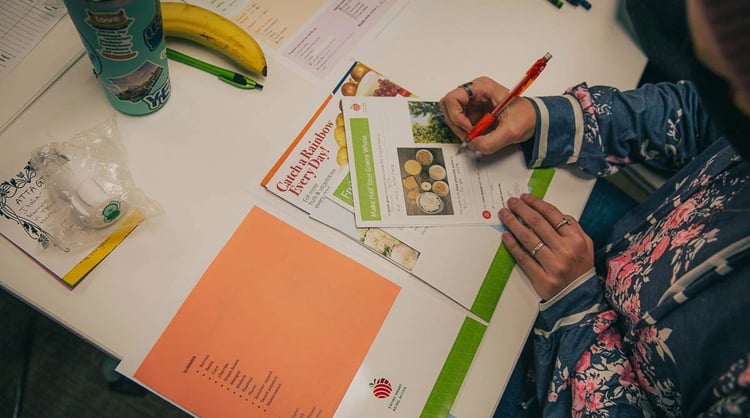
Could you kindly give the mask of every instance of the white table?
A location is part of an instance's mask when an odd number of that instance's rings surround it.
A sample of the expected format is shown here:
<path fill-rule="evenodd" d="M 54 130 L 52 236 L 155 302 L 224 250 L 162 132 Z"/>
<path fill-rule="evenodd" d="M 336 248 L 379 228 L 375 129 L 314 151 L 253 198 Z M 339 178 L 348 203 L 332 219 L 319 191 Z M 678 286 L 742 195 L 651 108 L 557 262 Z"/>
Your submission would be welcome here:
<path fill-rule="evenodd" d="M 169 64 L 173 95 L 163 109 L 147 117 L 116 115 L 129 156 L 130 167 L 139 186 L 164 207 L 166 214 L 139 227 L 73 291 L 68 290 L 6 240 L 0 239 L 0 285 L 113 356 L 122 358 L 144 341 L 153 341 L 253 204 L 260 203 L 294 226 L 386 275 L 407 275 L 335 231 L 308 219 L 304 213 L 261 190 L 260 180 L 313 113 L 351 61 L 340 62 L 330 79 L 317 84 L 271 59 L 263 92 L 238 90 L 202 72 L 176 63 Z M 559 11 L 544 0 L 506 0 L 484 1 L 417 0 L 400 2 L 381 30 L 374 31 L 350 54 L 424 98 L 439 98 L 452 87 L 482 74 L 512 86 L 529 64 L 548 50 L 554 56 L 543 76 L 528 90 L 527 95 L 553 95 L 580 81 L 634 88 L 646 61 L 616 18 L 619 5 L 609 1 L 594 2 L 590 11 L 568 5 Z M 31 138 L 41 142 L 63 139 L 115 114 L 92 76 L 89 61 L 84 56 L 0 136 L 2 152 L 20 162 L 27 158 L 28 149 L 16 146 Z M 459 418 L 491 415 L 498 397 L 533 318 L 528 305 L 535 297 L 521 275 L 514 271 L 494 317 L 515 317 L 515 321 L 493 321 L 453 411 Z M 558 170 L 547 198 L 569 213 L 581 213 L 591 182 L 564 170 Z M 215 55 L 185 46 L 186 52 L 216 60 Z M 69 36 L 58 41 L 66 45 L 79 40 Z"/>

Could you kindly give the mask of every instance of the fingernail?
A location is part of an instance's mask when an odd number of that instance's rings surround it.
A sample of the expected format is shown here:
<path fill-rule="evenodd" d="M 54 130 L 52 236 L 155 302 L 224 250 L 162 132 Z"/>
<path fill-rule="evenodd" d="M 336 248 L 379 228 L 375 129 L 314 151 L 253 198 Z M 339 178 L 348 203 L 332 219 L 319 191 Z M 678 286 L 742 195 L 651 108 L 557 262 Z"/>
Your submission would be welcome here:
<path fill-rule="evenodd" d="M 500 218 L 505 218 L 509 216 L 510 215 L 510 211 L 506 208 L 503 208 L 499 210 L 498 214 Z"/>
<path fill-rule="evenodd" d="M 519 201 L 519 199 L 515 197 L 512 197 L 508 199 L 507 202 L 508 205 L 515 204 Z"/>

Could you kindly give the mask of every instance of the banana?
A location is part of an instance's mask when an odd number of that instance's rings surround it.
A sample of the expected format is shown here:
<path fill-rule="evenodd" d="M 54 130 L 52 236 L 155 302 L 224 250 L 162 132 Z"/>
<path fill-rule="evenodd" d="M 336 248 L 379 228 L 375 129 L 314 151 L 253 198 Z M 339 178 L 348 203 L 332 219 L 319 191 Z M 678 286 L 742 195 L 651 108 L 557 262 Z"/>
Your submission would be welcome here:
<path fill-rule="evenodd" d="M 161 2 L 161 9 L 164 33 L 166 37 L 175 37 L 189 40 L 218 51 L 233 61 L 245 70 L 256 75 L 265 77 L 267 73 L 267 64 L 264 52 L 255 39 L 238 25 L 220 15 L 202 7 L 179 2 Z"/>

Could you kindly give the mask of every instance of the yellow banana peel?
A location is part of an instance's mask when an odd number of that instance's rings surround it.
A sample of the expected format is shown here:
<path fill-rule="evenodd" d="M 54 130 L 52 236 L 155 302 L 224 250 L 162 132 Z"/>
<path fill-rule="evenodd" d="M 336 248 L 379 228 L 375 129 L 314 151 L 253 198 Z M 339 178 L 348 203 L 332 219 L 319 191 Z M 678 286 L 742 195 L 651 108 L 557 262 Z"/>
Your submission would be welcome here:
<path fill-rule="evenodd" d="M 217 51 L 227 57 L 238 65 L 244 70 L 257 76 L 267 76 L 267 64 L 265 54 L 256 40 L 248 33 L 234 22 L 214 12 L 199 6 L 178 2 L 161 2 L 161 9 L 164 32 L 166 37 L 175 37 L 192 41 Z"/>

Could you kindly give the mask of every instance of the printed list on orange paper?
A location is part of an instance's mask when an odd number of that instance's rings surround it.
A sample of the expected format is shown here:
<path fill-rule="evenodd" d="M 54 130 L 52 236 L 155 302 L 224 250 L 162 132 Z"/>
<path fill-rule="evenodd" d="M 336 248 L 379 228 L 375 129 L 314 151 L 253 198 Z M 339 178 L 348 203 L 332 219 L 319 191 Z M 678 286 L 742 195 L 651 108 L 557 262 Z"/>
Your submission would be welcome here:
<path fill-rule="evenodd" d="M 350 259 L 297 230 L 259 208 L 254 207 L 206 271 L 136 372 L 137 379 L 177 404 L 201 417 L 251 417 L 333 416 L 398 294 L 400 287 Z"/>

